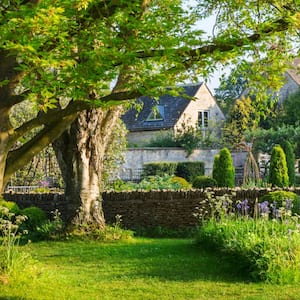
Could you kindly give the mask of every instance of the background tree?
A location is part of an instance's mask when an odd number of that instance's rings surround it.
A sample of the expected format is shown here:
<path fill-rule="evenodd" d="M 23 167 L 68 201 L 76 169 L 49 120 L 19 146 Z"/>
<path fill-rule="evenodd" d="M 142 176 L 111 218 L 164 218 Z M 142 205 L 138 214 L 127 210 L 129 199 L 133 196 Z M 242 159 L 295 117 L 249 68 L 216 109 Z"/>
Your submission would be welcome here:
<path fill-rule="evenodd" d="M 229 115 L 226 121 L 223 132 L 223 142 L 226 146 L 231 148 L 235 148 L 239 147 L 239 144 L 245 141 L 245 131 L 255 128 L 256 123 L 255 108 L 253 107 L 251 99 L 243 97 L 236 100 L 235 103 L 229 112 Z"/>
<path fill-rule="evenodd" d="M 288 98 L 283 101 L 280 107 L 281 108 L 279 116 L 280 125 L 285 124 L 289 125 L 298 126 L 300 125 L 300 117 L 299 113 L 300 109 L 300 89 L 295 93 L 291 94 Z"/>
<path fill-rule="evenodd" d="M 232 70 L 228 76 L 222 76 L 220 81 L 220 85 L 219 87 L 215 89 L 215 96 L 220 106 L 226 115 L 227 115 L 237 99 L 239 99 L 242 95 L 242 93 L 246 90 L 246 86 L 247 80 L 240 72 L 239 74 L 239 68 L 237 65 L 236 67 L 233 71 Z"/>
<path fill-rule="evenodd" d="M 272 186 L 281 187 L 287 187 L 289 184 L 288 171 L 285 154 L 282 148 L 278 145 L 277 145 L 273 147 L 273 149 L 271 155 L 269 172 L 268 181 Z"/>

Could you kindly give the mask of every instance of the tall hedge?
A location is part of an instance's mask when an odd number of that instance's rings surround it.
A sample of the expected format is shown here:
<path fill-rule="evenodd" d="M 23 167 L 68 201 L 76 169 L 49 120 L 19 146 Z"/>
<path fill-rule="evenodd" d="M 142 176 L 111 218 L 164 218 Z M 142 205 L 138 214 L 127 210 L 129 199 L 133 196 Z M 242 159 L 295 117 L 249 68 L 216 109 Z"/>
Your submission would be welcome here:
<path fill-rule="evenodd" d="M 272 186 L 283 187 L 287 187 L 289 184 L 288 169 L 286 160 L 286 156 L 281 146 L 277 145 L 275 146 L 274 146 L 271 153 L 270 164 L 269 172 L 268 181 Z"/>
<path fill-rule="evenodd" d="M 195 161 L 197 162 L 180 162 L 177 164 L 177 168 L 175 173 L 177 176 L 185 178 L 188 182 L 192 183 L 193 181 L 197 176 L 204 175 L 205 171 L 205 166 L 204 162 L 200 161 Z"/>
<path fill-rule="evenodd" d="M 154 162 L 152 163 L 145 163 L 143 166 L 142 178 L 144 178 L 148 176 L 159 176 L 170 175 L 170 176 L 174 175 L 177 167 L 177 163 L 175 162 Z"/>
<path fill-rule="evenodd" d="M 230 151 L 229 152 L 228 148 L 224 148 L 220 150 L 219 155 L 218 161 L 217 163 L 215 172 L 218 172 L 215 175 L 214 179 L 216 180 L 219 187 L 234 187 L 235 183 L 235 168 L 233 164 L 233 162 Z"/>
<path fill-rule="evenodd" d="M 286 156 L 286 160 L 287 164 L 289 181 L 289 186 L 291 186 L 295 185 L 295 157 L 294 150 L 292 145 L 289 141 L 285 141 L 282 145 L 282 149 L 283 149 Z"/>

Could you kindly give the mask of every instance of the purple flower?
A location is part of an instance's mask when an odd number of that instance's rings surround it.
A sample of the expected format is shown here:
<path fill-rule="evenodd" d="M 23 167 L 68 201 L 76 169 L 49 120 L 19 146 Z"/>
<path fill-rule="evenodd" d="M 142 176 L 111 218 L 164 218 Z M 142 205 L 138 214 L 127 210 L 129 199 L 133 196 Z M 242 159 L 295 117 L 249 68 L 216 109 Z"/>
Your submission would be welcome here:
<path fill-rule="evenodd" d="M 270 212 L 269 206 L 269 202 L 268 201 L 264 201 L 264 202 L 258 204 L 259 215 L 261 216 L 266 215 L 268 215 Z"/>
<path fill-rule="evenodd" d="M 45 180 L 43 181 L 44 180 L 40 180 L 39 183 L 40 186 L 43 187 L 49 187 L 49 182 Z"/>
<path fill-rule="evenodd" d="M 242 201 L 237 204 L 236 207 L 239 213 L 243 215 L 247 215 L 250 207 L 248 204 L 248 200 L 246 199 Z"/>
<path fill-rule="evenodd" d="M 286 199 L 285 202 L 285 210 L 287 211 L 291 211 L 292 207 L 293 207 L 293 203 L 292 199 Z"/>

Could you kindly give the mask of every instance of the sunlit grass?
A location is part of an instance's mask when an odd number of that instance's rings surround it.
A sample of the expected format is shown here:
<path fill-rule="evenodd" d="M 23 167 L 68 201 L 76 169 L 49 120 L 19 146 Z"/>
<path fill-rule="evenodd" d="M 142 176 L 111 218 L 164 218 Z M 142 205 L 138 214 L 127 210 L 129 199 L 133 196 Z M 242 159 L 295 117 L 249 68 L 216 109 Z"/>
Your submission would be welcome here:
<path fill-rule="evenodd" d="M 300 285 L 278 286 L 254 283 L 249 282 L 247 274 L 240 274 L 235 264 L 214 254 L 201 249 L 188 239 L 143 239 L 139 238 L 129 242 L 111 243 L 74 241 L 62 242 L 45 242 L 28 245 L 26 249 L 38 263 L 39 271 L 34 279 L 28 274 L 22 274 L 5 285 L 0 285 L 0 299 L 103 299 L 260 299 L 299 299 Z"/>

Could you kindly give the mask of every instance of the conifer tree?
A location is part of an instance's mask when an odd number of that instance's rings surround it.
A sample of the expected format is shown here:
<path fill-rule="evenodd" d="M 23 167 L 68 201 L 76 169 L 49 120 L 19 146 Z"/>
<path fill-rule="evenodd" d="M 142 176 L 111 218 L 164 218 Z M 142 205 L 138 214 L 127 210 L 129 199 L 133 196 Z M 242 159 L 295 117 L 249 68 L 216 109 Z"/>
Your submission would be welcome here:
<path fill-rule="evenodd" d="M 218 186 L 223 187 L 234 187 L 235 179 L 235 168 L 233 164 L 233 162 L 230 151 L 229 152 L 228 148 L 224 148 L 220 150 L 218 162 L 216 168 L 217 166 L 217 179 L 215 178 L 217 180 Z"/>
<path fill-rule="evenodd" d="M 282 150 L 283 149 L 286 156 L 286 160 L 288 171 L 289 182 L 289 186 L 293 186 L 295 183 L 295 156 L 294 151 L 292 145 L 289 141 L 285 141 L 282 146 Z"/>
<path fill-rule="evenodd" d="M 273 186 L 281 187 L 285 187 L 289 185 L 288 169 L 286 161 L 286 156 L 281 146 L 277 145 L 273 147 L 271 155 L 269 173 L 268 182 Z"/>

